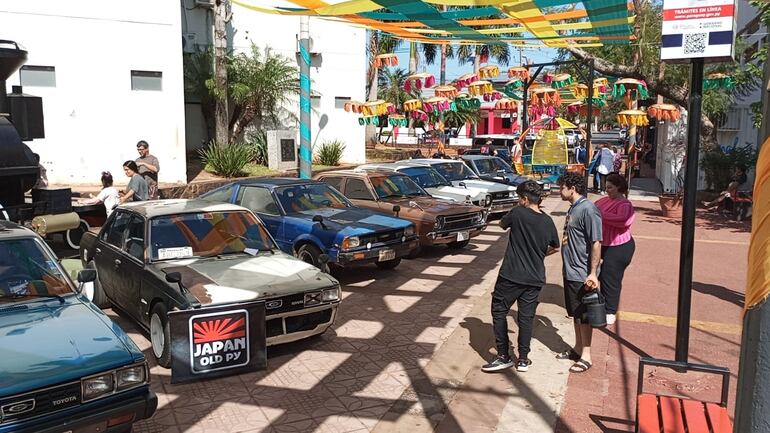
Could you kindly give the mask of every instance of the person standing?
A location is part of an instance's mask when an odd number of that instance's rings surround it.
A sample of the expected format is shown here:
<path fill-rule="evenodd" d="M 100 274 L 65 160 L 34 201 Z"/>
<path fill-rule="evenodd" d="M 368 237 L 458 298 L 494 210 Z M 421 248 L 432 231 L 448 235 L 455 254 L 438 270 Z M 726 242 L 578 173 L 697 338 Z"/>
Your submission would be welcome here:
<path fill-rule="evenodd" d="M 586 185 L 582 175 L 570 172 L 561 176 L 557 182 L 562 200 L 569 201 L 571 205 L 567 214 L 562 241 L 563 277 L 564 281 L 565 305 L 569 317 L 573 318 L 575 330 L 576 343 L 574 348 L 557 355 L 557 359 L 569 359 L 575 361 L 569 371 L 575 373 L 584 372 L 591 368 L 591 352 L 592 328 L 585 317 L 586 307 L 582 300 L 583 296 L 589 292 L 599 290 L 600 284 L 597 273 L 601 257 L 602 225 L 601 214 L 595 205 L 586 198 Z"/>
<path fill-rule="evenodd" d="M 497 351 L 497 356 L 490 362 L 481 367 L 486 373 L 510 368 L 514 364 L 509 352 L 509 344 L 507 324 L 507 315 L 514 302 L 518 302 L 517 322 L 519 329 L 517 371 L 524 372 L 528 370 L 532 362 L 528 357 L 532 335 L 532 328 L 540 292 L 546 281 L 544 261 L 545 256 L 557 252 L 559 245 L 558 233 L 551 218 L 540 210 L 542 188 L 534 181 L 528 180 L 518 186 L 519 206 L 512 208 L 500 221 L 500 226 L 505 229 L 509 229 L 509 241 L 492 296 L 491 311 Z"/>
<path fill-rule="evenodd" d="M 514 166 L 523 164 L 523 151 L 521 143 L 517 140 L 514 140 L 511 149 L 511 161 Z"/>
<path fill-rule="evenodd" d="M 147 184 L 149 193 L 149 199 L 155 199 L 159 198 L 158 193 L 158 174 L 160 167 L 158 159 L 149 153 L 149 146 L 147 142 L 141 139 L 136 145 L 139 156 L 135 161 L 139 170 L 138 172 L 145 180 Z"/>
<path fill-rule="evenodd" d="M 133 161 L 129 160 L 123 163 L 124 172 L 130 179 L 125 192 L 120 199 L 120 204 L 130 201 L 143 201 L 148 200 L 148 186 L 144 178 L 138 174 L 138 169 L 137 164 Z"/>
<path fill-rule="evenodd" d="M 579 142 L 578 147 L 576 147 L 574 153 L 575 153 L 574 158 L 576 164 L 585 164 L 587 157 L 587 150 L 585 146 L 585 141 L 581 139 Z"/>
<path fill-rule="evenodd" d="M 612 172 L 614 166 L 615 154 L 609 149 L 607 145 L 600 145 L 596 155 L 595 168 L 596 176 L 594 182 L 594 188 L 600 193 L 604 193 L 606 188 L 605 187 L 606 176 Z"/>
<path fill-rule="evenodd" d="M 607 197 L 600 198 L 596 203 L 602 218 L 602 262 L 599 280 L 601 291 L 604 296 L 607 316 L 607 324 L 615 324 L 624 274 L 626 269 L 630 264 L 635 251 L 635 243 L 631 233 L 631 227 L 634 221 L 635 215 L 633 204 L 626 197 L 628 185 L 624 177 L 616 173 L 608 176 L 606 180 Z"/>

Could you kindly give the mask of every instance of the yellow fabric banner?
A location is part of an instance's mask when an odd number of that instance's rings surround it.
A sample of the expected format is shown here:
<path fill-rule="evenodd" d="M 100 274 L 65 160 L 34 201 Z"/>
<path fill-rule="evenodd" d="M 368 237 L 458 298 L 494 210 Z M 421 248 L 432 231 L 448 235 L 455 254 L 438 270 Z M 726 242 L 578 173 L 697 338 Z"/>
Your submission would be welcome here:
<path fill-rule="evenodd" d="M 755 171 L 756 175 L 753 195 L 752 230 L 748 261 L 748 274 L 745 301 L 745 310 L 753 308 L 763 303 L 770 294 L 770 137 L 763 144 L 757 161 Z"/>

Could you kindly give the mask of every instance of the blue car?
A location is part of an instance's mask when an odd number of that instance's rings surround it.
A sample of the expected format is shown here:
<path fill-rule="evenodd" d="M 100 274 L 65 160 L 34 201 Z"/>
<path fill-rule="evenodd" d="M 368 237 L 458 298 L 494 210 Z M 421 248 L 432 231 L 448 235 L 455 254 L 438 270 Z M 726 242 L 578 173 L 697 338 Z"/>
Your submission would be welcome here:
<path fill-rule="evenodd" d="M 0 221 L 0 433 L 130 432 L 133 423 L 152 416 L 157 406 L 157 397 L 149 388 L 149 374 L 144 355 L 122 329 L 86 298 L 67 275 L 48 246 L 33 232 L 10 222 Z M 85 269 L 78 276 L 78 281 L 83 284 L 94 280 L 97 272 Z"/>
<path fill-rule="evenodd" d="M 251 210 L 260 217 L 281 249 L 315 266 L 323 266 L 321 255 L 326 254 L 331 262 L 341 266 L 365 263 L 375 263 L 381 269 L 393 269 L 399 264 L 402 258 L 411 254 L 419 245 L 414 225 L 409 221 L 356 207 L 340 193 L 323 182 L 290 178 L 265 178 L 232 183 L 200 196 L 205 200 L 235 203 Z"/>

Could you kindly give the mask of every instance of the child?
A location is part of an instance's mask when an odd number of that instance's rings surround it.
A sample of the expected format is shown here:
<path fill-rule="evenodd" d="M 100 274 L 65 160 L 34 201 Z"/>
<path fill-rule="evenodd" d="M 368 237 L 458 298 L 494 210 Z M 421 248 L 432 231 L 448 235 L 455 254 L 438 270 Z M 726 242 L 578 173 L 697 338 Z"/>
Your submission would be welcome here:
<path fill-rule="evenodd" d="M 103 188 L 96 197 L 84 201 L 83 204 L 97 204 L 104 203 L 106 210 L 108 218 L 112 211 L 119 203 L 119 192 L 113 185 L 113 179 L 111 173 L 106 171 L 101 174 L 101 181 Z"/>

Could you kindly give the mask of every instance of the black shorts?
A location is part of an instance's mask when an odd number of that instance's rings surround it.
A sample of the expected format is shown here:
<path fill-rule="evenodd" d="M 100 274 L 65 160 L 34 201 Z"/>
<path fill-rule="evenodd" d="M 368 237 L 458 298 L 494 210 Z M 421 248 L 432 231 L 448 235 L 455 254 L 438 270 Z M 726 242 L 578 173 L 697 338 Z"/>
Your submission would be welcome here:
<path fill-rule="evenodd" d="M 583 296 L 587 293 L 584 287 L 584 282 L 580 281 L 569 281 L 565 279 L 564 282 L 565 306 L 568 316 L 582 323 L 587 323 L 585 319 L 586 308 L 582 301 Z"/>

